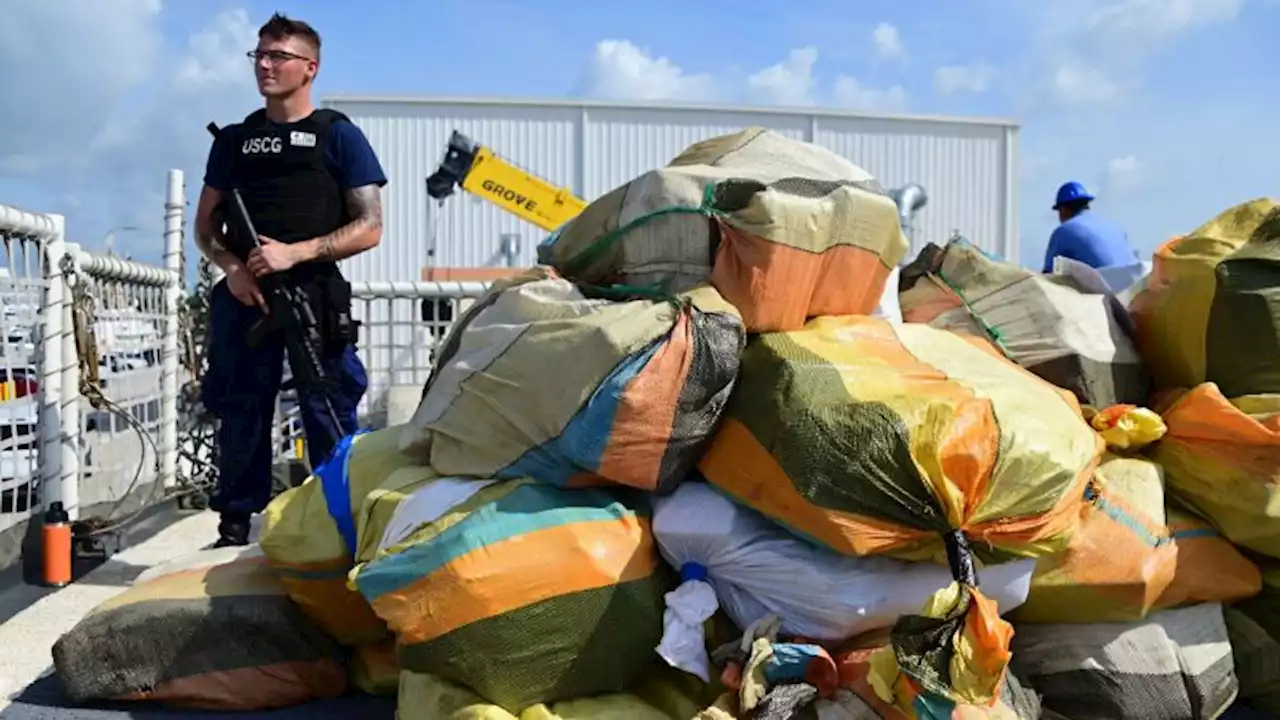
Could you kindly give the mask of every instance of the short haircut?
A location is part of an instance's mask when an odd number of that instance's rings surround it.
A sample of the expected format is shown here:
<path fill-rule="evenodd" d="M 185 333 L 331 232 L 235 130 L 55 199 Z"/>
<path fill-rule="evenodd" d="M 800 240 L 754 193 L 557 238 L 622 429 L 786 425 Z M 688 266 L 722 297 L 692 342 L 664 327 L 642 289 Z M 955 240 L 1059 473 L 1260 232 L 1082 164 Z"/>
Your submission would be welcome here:
<path fill-rule="evenodd" d="M 314 48 L 315 54 L 315 60 L 319 60 L 321 45 L 321 39 L 317 31 L 310 25 L 304 21 L 292 19 L 281 13 L 277 12 L 259 29 L 258 38 L 269 38 L 273 40 L 282 40 L 292 37 L 301 38 Z"/>
<path fill-rule="evenodd" d="M 1061 209 L 1073 215 L 1090 208 L 1091 200 L 1083 199 L 1079 199 L 1063 203 L 1059 207 Z"/>

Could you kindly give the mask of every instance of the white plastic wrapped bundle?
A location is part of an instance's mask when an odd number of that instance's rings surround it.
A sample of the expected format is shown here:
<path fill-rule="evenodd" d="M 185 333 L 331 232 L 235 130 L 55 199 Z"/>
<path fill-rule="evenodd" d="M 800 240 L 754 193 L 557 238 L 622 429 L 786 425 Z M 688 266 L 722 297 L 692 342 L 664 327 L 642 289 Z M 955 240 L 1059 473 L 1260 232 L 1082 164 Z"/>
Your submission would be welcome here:
<path fill-rule="evenodd" d="M 870 315 L 881 318 L 895 324 L 901 324 L 903 320 L 900 304 L 898 298 L 901 268 L 895 266 L 890 272 L 885 284 L 885 288 L 879 303 L 876 308 Z"/>
<path fill-rule="evenodd" d="M 752 510 L 735 503 L 705 483 L 688 482 L 669 496 L 655 498 L 653 529 L 663 557 L 674 567 L 679 568 L 684 582 L 667 596 L 664 636 L 657 652 L 674 666 L 704 678 L 709 674 L 702 625 L 721 605 L 737 626 L 744 628 L 772 612 L 781 619 L 781 634 L 834 643 L 893 625 L 900 616 L 919 613 L 929 597 L 953 582 L 949 568 L 928 563 L 911 563 L 884 557 L 847 557 L 810 544 Z M 981 591 L 997 602 L 1002 614 L 1026 602 L 1035 560 L 1022 560 L 980 569 L 979 576 Z"/>

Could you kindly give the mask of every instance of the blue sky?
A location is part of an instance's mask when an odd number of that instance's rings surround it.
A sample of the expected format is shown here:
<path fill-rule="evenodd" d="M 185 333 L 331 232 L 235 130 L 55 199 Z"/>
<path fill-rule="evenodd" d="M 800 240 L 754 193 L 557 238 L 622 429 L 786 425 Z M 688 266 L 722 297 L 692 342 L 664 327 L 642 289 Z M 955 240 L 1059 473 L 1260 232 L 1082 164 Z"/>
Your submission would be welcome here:
<path fill-rule="evenodd" d="M 1271 90 L 1280 65 L 1273 43 L 1280 29 L 1280 0 L 916 0 L 905 2 L 810 0 L 763 3 L 753 12 L 742 1 L 531 2 L 369 0 L 361 5 L 324 0 L 261 2 L 225 0 L 0 0 L 0 72 L 9 101 L 0 117 L 0 202 L 66 214 L 72 239 L 97 247 L 109 230 L 126 224 L 140 229 L 117 233 L 117 245 L 143 259 L 159 258 L 164 171 L 177 166 L 189 172 L 189 193 L 194 199 L 208 142 L 205 122 L 237 120 L 257 104 L 244 51 L 252 47 L 257 26 L 276 9 L 307 19 L 321 31 L 326 49 L 317 94 L 338 92 L 541 97 L 597 97 L 728 101 L 737 103 L 834 106 L 880 111 L 1012 117 L 1020 123 L 1022 261 L 1035 264 L 1056 221 L 1048 209 L 1055 187 L 1066 179 L 1081 179 L 1100 195 L 1098 210 L 1122 223 L 1142 252 L 1237 202 L 1275 192 L 1280 150 L 1270 131 L 1280 100 Z"/>

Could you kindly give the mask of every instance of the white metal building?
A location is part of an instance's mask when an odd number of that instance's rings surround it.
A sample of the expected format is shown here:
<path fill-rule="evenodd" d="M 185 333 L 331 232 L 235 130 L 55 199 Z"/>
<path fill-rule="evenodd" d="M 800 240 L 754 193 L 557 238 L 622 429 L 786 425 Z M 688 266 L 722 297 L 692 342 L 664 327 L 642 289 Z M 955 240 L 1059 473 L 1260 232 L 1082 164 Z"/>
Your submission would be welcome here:
<path fill-rule="evenodd" d="M 651 169 L 662 166 L 694 141 L 759 125 L 832 149 L 872 172 L 887 189 L 915 182 L 924 186 L 930 200 L 915 220 L 916 245 L 945 241 L 956 230 L 988 252 L 1016 262 L 1018 258 L 1017 197 L 1017 126 L 1010 121 L 928 117 L 889 117 L 815 109 L 776 109 L 577 101 L 542 101 L 344 96 L 327 99 L 323 105 L 344 112 L 365 131 L 381 160 L 391 182 L 384 193 L 385 231 L 379 249 L 344 262 L 344 269 L 351 280 L 418 281 L 425 268 L 506 266 L 501 236 L 518 235 L 517 267 L 532 265 L 543 232 L 481 199 L 460 192 L 439 205 L 426 195 L 425 179 L 434 172 L 455 129 L 521 167 L 590 200 Z"/>

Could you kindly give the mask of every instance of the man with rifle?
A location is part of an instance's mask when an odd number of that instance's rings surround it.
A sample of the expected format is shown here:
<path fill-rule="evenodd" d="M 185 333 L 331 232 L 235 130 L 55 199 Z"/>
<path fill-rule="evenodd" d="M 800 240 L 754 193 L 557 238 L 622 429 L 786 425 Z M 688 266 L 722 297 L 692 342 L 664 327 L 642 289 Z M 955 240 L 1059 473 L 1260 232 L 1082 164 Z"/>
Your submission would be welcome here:
<path fill-rule="evenodd" d="M 196 217 L 197 247 L 227 275 L 211 292 L 208 368 L 202 382 L 203 402 L 218 419 L 218 485 L 210 504 L 221 516 L 218 546 L 247 544 L 251 516 L 265 508 L 270 497 L 273 454 L 271 428 L 286 355 L 291 365 L 312 466 L 325 461 L 340 438 L 357 431 L 356 408 L 367 387 L 367 374 L 356 354 L 350 289 L 336 262 L 377 246 L 382 234 L 381 187 L 387 182 L 379 162 L 363 133 L 340 112 L 315 109 L 310 92 L 320 63 L 320 37 L 308 24 L 276 14 L 260 30 L 257 48 L 249 52 L 265 107 L 249 115 L 243 122 L 215 131 Z"/>

